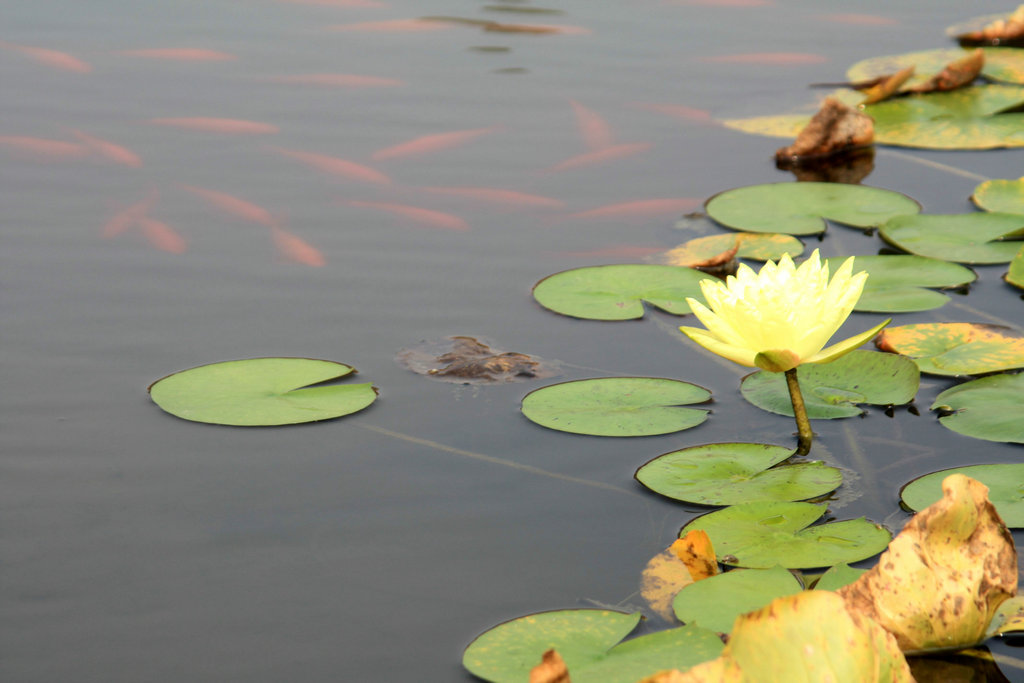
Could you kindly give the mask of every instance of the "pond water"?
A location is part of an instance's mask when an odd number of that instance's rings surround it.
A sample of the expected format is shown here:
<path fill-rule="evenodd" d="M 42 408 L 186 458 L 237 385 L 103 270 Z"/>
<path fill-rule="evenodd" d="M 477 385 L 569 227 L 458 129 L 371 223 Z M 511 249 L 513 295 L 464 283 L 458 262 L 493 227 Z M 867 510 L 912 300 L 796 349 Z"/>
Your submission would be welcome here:
<path fill-rule="evenodd" d="M 503 620 L 534 611 L 597 604 L 636 606 L 640 570 L 701 509 L 660 499 L 633 483 L 634 469 L 660 453 L 699 443 L 739 440 L 791 443 L 792 422 L 752 408 L 738 394 L 741 369 L 712 359 L 681 338 L 675 317 L 653 312 L 640 322 L 600 323 L 555 316 L 532 302 L 531 285 L 551 273 L 586 265 L 635 262 L 702 233 L 675 227 L 679 216 L 720 190 L 793 178 L 771 162 L 780 141 L 727 130 L 706 119 L 780 113 L 813 99 L 808 83 L 841 80 L 846 66 L 865 57 L 949 46 L 943 28 L 966 17 L 963 2 L 893 3 L 828 0 L 549 2 L 559 15 L 499 12 L 472 0 L 301 1 L 249 0 L 39 0 L 6 4 L 0 69 L 4 90 L 0 153 L 5 331 L 3 434 L 0 679 L 13 682 L 471 680 L 460 666 L 461 651 L 476 634 Z M 714 391 L 713 415 L 697 429 L 661 437 L 606 440 L 545 430 L 519 415 L 523 394 L 551 380 L 464 387 L 419 376 L 394 362 L 400 349 L 452 335 L 486 336 L 502 348 L 560 362 L 564 379 L 619 375 L 666 376 L 698 383 Z M 348 362 L 382 392 L 372 408 L 342 420 L 274 430 L 198 425 L 168 416 L 149 401 L 146 386 L 167 374 L 205 363 L 258 356 L 305 356 Z M 908 516 L 898 509 L 898 487 L 917 475 L 958 464 L 1020 461 L 1021 448 L 964 438 L 941 427 L 926 408 L 949 381 L 925 377 L 916 401 L 922 415 L 871 408 L 863 419 L 816 422 L 815 456 L 845 468 L 848 479 L 830 508 L 837 519 L 863 515 L 898 529 Z M 933 213 L 964 212 L 980 179 L 1020 177 L 1024 151 L 936 153 L 879 149 L 867 184 L 905 192 Z M 900 323 L 955 320 L 1021 324 L 1021 300 L 996 267 L 982 267 L 971 291 L 938 311 L 898 316 Z M 399 22 L 428 15 L 576 27 L 556 34 L 492 33 L 476 25 Z M 877 253 L 880 239 L 833 225 L 819 245 L 825 255 Z M 518 191 L 553 200 L 510 203 L 438 190 L 467 187 Z M 573 215 L 604 206 L 650 199 L 693 200 L 605 215 Z M 622 147 L 608 158 L 558 166 L 587 152 L 595 137 Z M 464 136 L 380 154 L 406 140 L 458 131 Z M 164 118 L 230 118 L 264 125 L 200 123 L 201 131 Z M 324 173 L 311 152 L 362 164 Z M 608 123 L 581 134 L 576 113 L 586 109 Z M 978 0 L 967 15 L 1007 11 L 1005 4 Z M 856 314 L 842 332 L 863 330 L 881 316 Z M 397 204 L 449 215 L 398 213 Z M 116 222 L 134 204 L 137 221 Z"/>

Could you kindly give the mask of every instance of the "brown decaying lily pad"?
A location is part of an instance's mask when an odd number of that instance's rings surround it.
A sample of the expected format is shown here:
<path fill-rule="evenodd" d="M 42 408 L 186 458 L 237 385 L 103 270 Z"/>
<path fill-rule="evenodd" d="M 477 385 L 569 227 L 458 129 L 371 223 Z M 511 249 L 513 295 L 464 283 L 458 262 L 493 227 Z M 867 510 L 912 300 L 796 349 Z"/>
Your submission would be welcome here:
<path fill-rule="evenodd" d="M 445 381 L 463 384 L 482 384 L 507 382 L 538 378 L 546 378 L 562 374 L 557 364 L 521 353 L 501 351 L 492 347 L 486 342 L 470 336 L 453 336 L 441 340 L 425 341 L 411 348 L 404 349 L 397 354 L 396 359 L 400 364 L 414 372 Z"/>
<path fill-rule="evenodd" d="M 984 66 L 985 58 L 982 49 L 976 49 L 964 57 L 947 64 L 943 70 L 925 82 L 913 88 L 908 89 L 908 92 L 923 93 L 948 91 L 967 86 L 978 78 Z"/>
<path fill-rule="evenodd" d="M 977 30 L 966 32 L 955 37 L 963 44 L 995 46 L 1017 44 L 1024 40 L 1024 5 L 1020 5 L 1012 14 L 989 23 Z"/>
<path fill-rule="evenodd" d="M 872 144 L 874 134 L 873 121 L 870 117 L 830 96 L 823 103 L 821 108 L 797 137 L 792 145 L 778 150 L 775 157 L 780 164 L 788 162 L 792 163 L 808 157 L 823 157 Z"/>

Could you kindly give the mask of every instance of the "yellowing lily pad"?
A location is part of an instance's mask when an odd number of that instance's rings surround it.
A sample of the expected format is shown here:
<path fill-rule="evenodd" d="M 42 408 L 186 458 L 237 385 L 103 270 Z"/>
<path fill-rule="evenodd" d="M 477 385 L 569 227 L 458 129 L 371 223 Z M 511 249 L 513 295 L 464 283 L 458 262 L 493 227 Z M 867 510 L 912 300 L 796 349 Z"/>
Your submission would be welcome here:
<path fill-rule="evenodd" d="M 362 410 L 375 401 L 378 391 L 370 384 L 323 384 L 356 372 L 351 366 L 331 361 L 301 358 L 254 358 L 210 364 L 175 373 L 156 382 L 148 388 L 152 400 L 165 411 L 183 419 L 200 422 L 237 426 L 267 426 L 302 423 L 336 418 Z"/>
<path fill-rule="evenodd" d="M 787 114 L 783 115 L 764 116 L 743 118 L 723 119 L 721 122 L 725 127 L 747 133 L 772 137 L 793 139 L 805 128 L 812 118 L 813 114 Z"/>
<path fill-rule="evenodd" d="M 854 310 L 874 312 L 904 312 L 929 310 L 940 307 L 950 299 L 947 295 L 927 288 L 945 288 L 960 287 L 975 280 L 977 276 L 973 271 L 966 267 L 945 261 L 917 256 L 887 255 L 857 255 L 854 262 L 854 273 L 864 271 L 869 273 L 863 292 Z M 845 258 L 831 258 L 826 261 L 833 273 L 840 266 Z"/>
<path fill-rule="evenodd" d="M 905 84 L 905 89 L 921 84 L 940 71 L 949 63 L 961 59 L 972 51 L 958 48 L 949 48 L 914 52 L 896 55 L 869 58 L 858 62 L 849 68 L 846 75 L 850 81 L 864 81 L 894 73 L 910 66 L 915 67 L 915 76 Z M 1024 50 L 1012 48 L 983 48 L 985 63 L 981 73 L 988 79 L 1005 83 L 1018 84 L 1024 83 Z"/>
<path fill-rule="evenodd" d="M 923 373 L 954 376 L 983 374 L 1024 367 L 1024 333 L 1007 327 L 978 323 L 921 323 L 887 328 L 877 337 L 876 346 L 882 350 L 911 357 Z"/>
<path fill-rule="evenodd" d="M 898 216 L 887 221 L 880 229 L 880 235 L 887 242 L 905 251 L 922 256 L 968 264 L 989 264 L 1009 262 L 1021 247 L 1021 243 L 1016 240 L 1024 236 L 1024 215 L 979 212 L 967 214 Z"/>
<path fill-rule="evenodd" d="M 1024 177 L 1016 180 L 1002 179 L 994 179 L 983 182 L 976 187 L 971 197 L 972 201 L 981 209 L 985 211 L 1018 214 L 1024 214 Z"/>
<path fill-rule="evenodd" d="M 864 350 L 856 350 L 829 363 L 799 365 L 797 375 L 809 417 L 813 419 L 833 419 L 857 416 L 865 412 L 857 404 L 889 405 L 901 405 L 912 401 L 921 382 L 918 368 L 906 358 Z M 741 383 L 741 395 L 753 405 L 773 413 L 790 416 L 794 415 L 786 381 L 782 373 L 759 371 L 746 376 Z"/>
<path fill-rule="evenodd" d="M 564 271 L 547 277 L 536 284 L 532 295 L 542 306 L 554 312 L 571 317 L 612 321 L 643 318 L 645 302 L 676 316 L 691 313 L 686 297 L 701 297 L 699 282 L 708 277 L 705 273 L 689 268 L 663 265 L 626 264 L 587 267 Z"/>
<path fill-rule="evenodd" d="M 639 377 L 614 377 L 571 381 L 540 388 L 526 395 L 522 401 L 522 414 L 533 422 L 551 429 L 579 434 L 622 437 L 655 435 L 684 430 L 701 424 L 707 418 L 708 410 L 683 407 L 709 401 L 711 395 L 708 390 L 690 383 L 672 379 Z"/>
<path fill-rule="evenodd" d="M 668 251 L 652 256 L 650 261 L 668 265 L 695 267 L 714 267 L 725 263 L 734 258 L 738 258 L 763 261 L 772 260 L 776 261 L 788 253 L 793 258 L 803 253 L 805 245 L 794 237 L 780 234 L 732 233 L 696 238 Z"/>
<path fill-rule="evenodd" d="M 683 623 L 697 625 L 721 633 L 730 633 L 737 617 L 741 615 L 763 607 L 776 598 L 797 593 L 804 589 L 802 585 L 790 571 L 780 566 L 766 569 L 742 569 L 726 572 L 683 587 L 672 602 L 676 617 Z"/>
<path fill-rule="evenodd" d="M 829 493 L 842 483 L 842 471 L 820 462 L 803 462 L 775 467 L 794 454 L 792 448 L 754 443 L 719 443 L 691 447 L 662 455 L 641 466 L 634 477 L 648 489 L 672 499 L 705 505 L 725 505 L 762 500 L 789 501 L 810 499 Z"/>
<path fill-rule="evenodd" d="M 940 423 L 951 430 L 971 437 L 1000 442 L 1024 443 L 1024 404 L 1021 400 L 1024 390 L 1024 374 L 1009 375 L 1001 374 L 982 378 L 955 386 L 939 394 L 930 409 L 951 413 L 940 418 Z"/>
<path fill-rule="evenodd" d="M 686 626 L 650 634 L 621 642 L 639 623 L 641 615 L 601 610 L 562 610 L 528 615 L 496 626 L 478 636 L 465 650 L 462 663 L 468 671 L 484 680 L 496 683 L 522 683 L 528 680 L 531 669 L 538 664 L 546 651 L 555 649 L 564 661 L 574 683 L 631 683 L 665 669 L 685 669 L 718 656 L 723 644 L 713 632 L 698 627 Z"/>
<path fill-rule="evenodd" d="M 827 567 L 838 563 L 859 561 L 881 552 L 889 542 L 891 535 L 887 530 L 862 518 L 810 526 L 826 512 L 826 506 L 800 502 L 756 502 L 735 505 L 697 517 L 681 530 L 680 536 L 694 529 L 707 531 L 721 563 L 730 565 L 754 568 L 767 568 L 779 565 L 789 568 Z"/>
<path fill-rule="evenodd" d="M 726 191 L 716 195 L 706 202 L 705 211 L 715 221 L 731 229 L 752 232 L 797 235 L 819 234 L 826 230 L 826 219 L 846 225 L 865 229 L 879 226 L 895 216 L 917 214 L 921 207 L 915 200 L 896 192 L 864 186 L 817 182 L 789 182 L 748 186 Z"/>
<path fill-rule="evenodd" d="M 942 483 L 946 476 L 956 473 L 962 474 L 982 483 L 988 487 L 988 499 L 994 506 L 1005 524 L 1009 527 L 1024 528 L 1024 463 L 974 465 L 947 469 L 922 476 L 908 483 L 901 489 L 900 496 L 903 503 L 912 510 L 919 511 L 943 498 Z"/>

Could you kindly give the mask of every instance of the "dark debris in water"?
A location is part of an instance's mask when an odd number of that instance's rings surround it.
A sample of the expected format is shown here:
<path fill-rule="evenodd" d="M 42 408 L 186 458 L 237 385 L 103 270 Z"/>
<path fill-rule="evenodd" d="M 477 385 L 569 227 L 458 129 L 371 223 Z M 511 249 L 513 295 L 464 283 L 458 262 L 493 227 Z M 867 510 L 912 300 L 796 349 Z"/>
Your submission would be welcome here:
<path fill-rule="evenodd" d="M 562 373 L 557 364 L 521 353 L 502 351 L 477 338 L 466 336 L 453 336 L 441 340 L 425 341 L 411 348 L 404 349 L 397 354 L 396 359 L 400 364 L 414 372 L 445 381 L 463 384 L 490 384 L 551 377 Z"/>

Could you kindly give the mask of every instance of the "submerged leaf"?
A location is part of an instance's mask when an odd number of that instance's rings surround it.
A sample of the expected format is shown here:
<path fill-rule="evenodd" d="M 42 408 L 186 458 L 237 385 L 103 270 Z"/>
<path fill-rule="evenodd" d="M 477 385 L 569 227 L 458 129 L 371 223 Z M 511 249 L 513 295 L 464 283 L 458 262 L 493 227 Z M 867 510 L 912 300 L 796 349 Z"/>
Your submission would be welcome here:
<path fill-rule="evenodd" d="M 880 350 L 903 355 L 913 359 L 922 372 L 949 376 L 983 374 L 1024 367 L 1024 333 L 1007 327 L 980 323 L 922 323 L 887 328 L 881 332 L 875 343 Z"/>
<path fill-rule="evenodd" d="M 1018 576 L 1016 554 L 1011 536 L 987 498 L 987 487 L 963 475 L 955 474 L 943 480 L 943 499 L 928 507 L 910 520 L 879 560 L 878 564 L 856 582 L 837 591 L 850 608 L 876 621 L 895 637 L 902 651 L 912 651 L 970 646 L 983 640 L 991 620 L 1000 604 L 1016 593 Z"/>
<path fill-rule="evenodd" d="M 982 378 L 955 386 L 939 394 L 931 408 L 949 413 L 939 419 L 942 425 L 954 431 L 971 437 L 1000 442 L 1024 443 L 1024 406 L 1020 398 L 1024 389 L 1024 374 L 1001 374 Z"/>
<path fill-rule="evenodd" d="M 498 351 L 482 340 L 467 336 L 455 336 L 437 341 L 422 342 L 414 347 L 400 351 L 396 356 L 399 363 L 414 372 L 445 381 L 463 384 L 475 384 L 507 382 L 555 376 L 559 373 L 557 365 L 522 353 Z"/>

